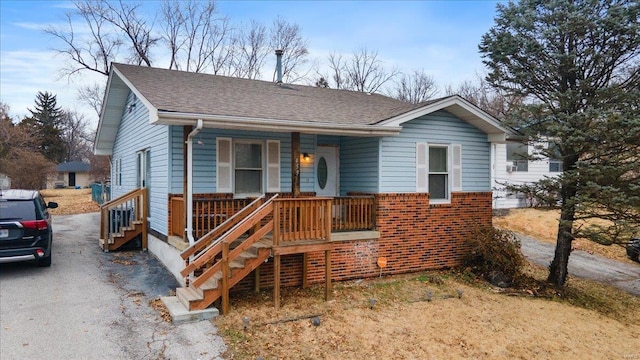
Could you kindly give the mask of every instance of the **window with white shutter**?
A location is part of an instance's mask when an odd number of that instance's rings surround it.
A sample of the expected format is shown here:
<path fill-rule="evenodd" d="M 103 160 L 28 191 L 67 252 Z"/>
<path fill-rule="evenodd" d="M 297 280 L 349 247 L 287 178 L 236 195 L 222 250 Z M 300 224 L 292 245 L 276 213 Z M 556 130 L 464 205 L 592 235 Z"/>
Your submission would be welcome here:
<path fill-rule="evenodd" d="M 452 144 L 452 159 L 451 163 L 452 163 L 451 169 L 452 177 L 452 191 L 462 191 L 462 146 L 459 144 Z"/>
<path fill-rule="evenodd" d="M 271 193 L 280 192 L 280 142 L 277 140 L 268 140 L 267 143 L 267 192 Z"/>
<path fill-rule="evenodd" d="M 416 146 L 416 192 L 423 192 L 425 193 L 429 191 L 428 184 L 428 145 L 425 143 L 417 143 Z"/>
<path fill-rule="evenodd" d="M 229 193 L 233 192 L 232 183 L 233 185 L 232 178 L 233 173 L 232 170 L 232 138 L 217 138 L 216 143 L 216 184 L 217 192 L 222 193 Z"/>

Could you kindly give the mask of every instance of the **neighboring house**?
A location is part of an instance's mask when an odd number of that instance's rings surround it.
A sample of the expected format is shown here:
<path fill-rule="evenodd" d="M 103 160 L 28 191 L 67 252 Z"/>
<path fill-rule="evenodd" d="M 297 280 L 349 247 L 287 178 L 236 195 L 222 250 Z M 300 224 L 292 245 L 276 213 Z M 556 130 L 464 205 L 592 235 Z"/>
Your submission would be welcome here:
<path fill-rule="evenodd" d="M 11 187 L 11 178 L 5 174 L 0 173 L 0 190 L 4 190 L 12 188 Z"/>
<path fill-rule="evenodd" d="M 184 283 L 184 275 L 193 271 L 211 275 L 218 269 L 229 271 L 230 283 L 240 282 L 239 287 L 292 285 L 367 277 L 442 268 L 460 265 L 466 250 L 465 241 L 477 226 L 491 226 L 492 206 L 491 148 L 493 143 L 504 143 L 510 132 L 495 119 L 457 95 L 414 105 L 376 94 L 259 81 L 120 64 L 112 64 L 94 149 L 96 154 L 112 156 L 111 202 L 103 210 L 103 222 L 117 228 L 123 216 L 148 227 L 148 248 Z M 216 255 L 226 256 L 220 244 L 235 244 L 231 239 L 247 228 L 250 242 L 264 236 L 262 245 L 271 251 L 256 250 L 258 260 L 231 261 L 230 270 L 215 262 Z M 107 229 L 102 229 L 101 245 L 106 251 L 115 249 L 126 235 L 111 236 Z M 247 217 L 237 210 L 263 195 L 257 202 L 260 208 Z M 215 232 L 240 216 L 246 218 L 222 236 Z M 177 252 L 187 247 L 181 257 L 195 256 L 187 268 Z M 148 195 L 148 208 L 140 209 L 133 204 Z M 200 255 L 196 252 L 203 241 L 211 244 Z M 224 305 L 224 276 L 218 275 Z M 205 281 L 199 277 L 189 284 L 197 287 Z M 192 268 L 210 262 L 199 270 Z M 221 296 L 216 292 L 208 300 Z M 194 307 L 209 306 L 203 302 Z"/>
<path fill-rule="evenodd" d="M 47 188 L 56 188 L 79 187 L 84 188 L 91 185 L 90 164 L 79 161 L 74 161 L 70 162 L 59 163 L 56 167 L 56 174 L 49 177 L 47 184 Z"/>
<path fill-rule="evenodd" d="M 493 166 L 492 179 L 493 185 L 493 207 L 497 209 L 504 208 L 510 208 L 534 206 L 535 201 L 529 198 L 525 194 L 509 192 L 505 188 L 505 184 L 520 185 L 529 184 L 540 180 L 546 177 L 555 177 L 562 173 L 562 160 L 558 159 L 549 158 L 541 154 L 538 150 L 540 148 L 548 149 L 550 142 L 540 142 L 533 144 L 526 144 L 519 142 L 508 142 L 505 144 L 492 144 L 493 160 Z"/>

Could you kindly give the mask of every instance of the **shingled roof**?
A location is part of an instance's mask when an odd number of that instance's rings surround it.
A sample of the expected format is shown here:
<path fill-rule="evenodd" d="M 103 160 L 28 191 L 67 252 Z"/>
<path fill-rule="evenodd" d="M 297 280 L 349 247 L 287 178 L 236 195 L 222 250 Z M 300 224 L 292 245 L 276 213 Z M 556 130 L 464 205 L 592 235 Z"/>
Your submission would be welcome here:
<path fill-rule="evenodd" d="M 414 109 L 415 105 L 381 95 L 301 85 L 279 84 L 272 82 L 146 67 L 121 64 L 112 64 L 158 111 L 251 118 L 273 119 L 305 122 L 370 125 Z"/>
<path fill-rule="evenodd" d="M 205 128 L 214 128 L 257 131 L 290 132 L 352 136 L 394 136 L 400 133 L 403 123 L 435 111 L 446 110 L 477 127 L 491 136 L 491 141 L 501 141 L 507 132 L 497 120 L 457 95 L 432 100 L 418 104 L 412 104 L 378 94 L 373 94 L 351 91 L 237 78 L 148 67 L 113 63 L 110 74 L 98 128 L 94 150 L 96 154 L 110 155 L 125 107 L 133 105 L 128 100 L 131 92 L 138 98 L 133 104 L 145 106 L 149 113 L 149 123 L 159 125 L 194 125 L 201 120 Z"/>
<path fill-rule="evenodd" d="M 59 163 L 56 167 L 57 172 L 89 172 L 90 170 L 90 165 L 91 164 L 80 161 L 73 161 L 69 162 Z"/>

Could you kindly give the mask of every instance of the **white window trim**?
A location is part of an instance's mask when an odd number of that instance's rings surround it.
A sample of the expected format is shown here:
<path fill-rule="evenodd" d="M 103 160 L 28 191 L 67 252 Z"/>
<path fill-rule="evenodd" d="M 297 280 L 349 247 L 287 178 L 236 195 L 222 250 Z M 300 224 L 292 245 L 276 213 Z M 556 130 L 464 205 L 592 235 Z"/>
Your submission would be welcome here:
<path fill-rule="evenodd" d="M 433 143 L 416 143 L 416 192 L 429 193 L 429 176 L 431 173 L 429 170 L 429 149 L 432 147 L 447 148 L 447 169 L 446 173 L 439 173 L 447 175 L 447 197 L 444 199 L 436 199 L 430 198 L 430 204 L 450 204 L 452 199 L 452 193 L 462 191 L 462 144 Z M 458 150 L 459 160 L 457 165 L 454 161 L 454 152 Z M 454 177 L 459 175 L 458 186 L 453 187 L 456 182 Z M 420 180 L 422 176 L 424 179 L 424 186 L 420 186 Z M 424 159 L 424 164 L 420 164 L 420 158 Z M 424 153 L 420 157 L 420 152 Z"/>
<path fill-rule="evenodd" d="M 265 193 L 266 185 L 266 174 L 267 170 L 266 167 L 265 140 L 239 139 L 237 140 L 233 140 L 232 145 L 232 187 L 234 198 L 238 198 L 257 197 L 261 196 Z M 236 192 L 235 186 L 236 174 L 236 154 L 235 145 L 238 144 L 259 144 L 261 147 L 261 188 L 259 193 L 240 193 Z"/>
<path fill-rule="evenodd" d="M 429 175 L 434 174 L 440 174 L 438 175 L 447 174 L 447 184 L 446 199 L 432 199 L 430 195 L 429 203 L 434 204 L 447 204 L 451 203 L 452 181 L 452 164 L 451 147 L 449 144 L 435 143 L 427 143 L 427 189 L 429 185 Z M 445 148 L 447 156 L 447 172 L 433 172 L 433 173 L 429 171 L 429 151 L 431 147 L 436 148 Z"/>

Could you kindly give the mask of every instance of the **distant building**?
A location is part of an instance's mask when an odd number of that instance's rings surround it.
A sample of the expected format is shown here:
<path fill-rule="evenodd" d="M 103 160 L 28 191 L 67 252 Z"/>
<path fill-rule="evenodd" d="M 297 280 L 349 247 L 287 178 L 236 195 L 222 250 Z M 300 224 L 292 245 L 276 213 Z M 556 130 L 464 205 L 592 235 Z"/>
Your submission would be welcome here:
<path fill-rule="evenodd" d="M 50 176 L 47 184 L 47 188 L 87 187 L 91 185 L 92 181 L 90 173 L 91 168 L 89 163 L 78 161 L 59 163 L 56 168 L 56 175 Z"/>
<path fill-rule="evenodd" d="M 562 173 L 562 160 L 558 159 L 549 158 L 541 154 L 537 148 L 541 148 L 548 149 L 554 143 L 546 142 L 541 142 L 534 145 L 511 142 L 504 144 L 493 144 L 492 154 L 494 159 L 492 164 L 493 204 L 493 209 L 504 208 L 512 208 L 533 206 L 532 199 L 527 198 L 524 194 L 511 192 L 505 189 L 505 184 L 516 185 L 521 185 L 533 183 L 546 178 L 556 177 Z M 537 160 L 531 160 L 532 155 Z"/>

